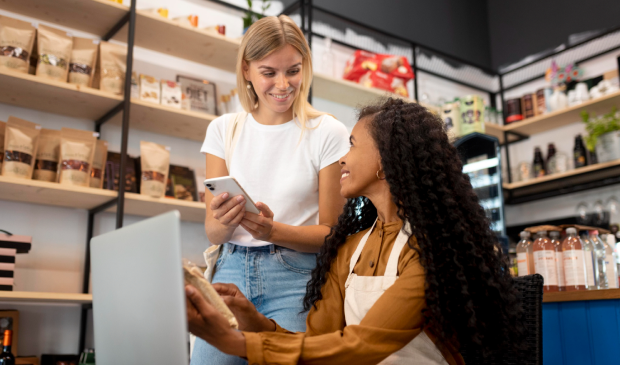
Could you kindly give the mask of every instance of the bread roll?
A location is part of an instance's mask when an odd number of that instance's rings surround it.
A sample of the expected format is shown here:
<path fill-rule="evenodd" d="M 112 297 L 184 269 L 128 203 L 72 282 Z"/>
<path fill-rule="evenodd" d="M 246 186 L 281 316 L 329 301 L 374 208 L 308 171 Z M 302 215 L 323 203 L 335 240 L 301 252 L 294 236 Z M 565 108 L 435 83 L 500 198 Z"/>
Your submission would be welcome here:
<path fill-rule="evenodd" d="M 231 327 L 238 330 L 238 322 L 233 314 L 216 291 L 208 281 L 204 279 L 203 275 L 197 267 L 191 267 L 183 265 L 185 283 L 194 286 L 210 304 L 214 306 L 228 321 Z"/>

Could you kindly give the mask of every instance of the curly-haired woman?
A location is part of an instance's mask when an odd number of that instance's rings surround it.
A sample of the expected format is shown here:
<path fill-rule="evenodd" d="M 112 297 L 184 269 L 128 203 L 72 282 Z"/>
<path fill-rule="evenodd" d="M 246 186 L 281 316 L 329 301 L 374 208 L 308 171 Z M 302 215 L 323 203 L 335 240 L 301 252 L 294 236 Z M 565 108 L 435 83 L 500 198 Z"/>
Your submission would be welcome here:
<path fill-rule="evenodd" d="M 341 194 L 348 200 L 337 224 L 326 239 L 307 287 L 305 306 L 309 311 L 306 333 L 290 333 L 257 312 L 234 285 L 217 284 L 216 288 L 236 315 L 244 332 L 230 330 L 228 322 L 191 287 L 187 286 L 189 329 L 225 353 L 247 358 L 251 364 L 405 364 L 464 364 L 458 349 L 463 344 L 486 355 L 496 350 L 521 348 L 524 332 L 518 320 L 521 311 L 505 258 L 497 248 L 496 239 L 461 164 L 455 148 L 450 144 L 441 120 L 419 105 L 389 98 L 384 104 L 363 108 L 350 138 L 351 151 L 339 161 L 342 169 Z"/>

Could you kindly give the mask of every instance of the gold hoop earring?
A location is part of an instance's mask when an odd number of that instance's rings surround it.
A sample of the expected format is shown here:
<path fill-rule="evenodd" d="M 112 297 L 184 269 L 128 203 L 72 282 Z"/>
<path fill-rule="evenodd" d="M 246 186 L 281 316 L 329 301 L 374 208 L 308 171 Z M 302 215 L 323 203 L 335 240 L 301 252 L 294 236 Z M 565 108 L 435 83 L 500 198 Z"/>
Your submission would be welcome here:
<path fill-rule="evenodd" d="M 379 175 L 379 172 L 382 170 L 378 170 L 376 173 L 377 179 L 380 180 L 385 180 L 385 175 L 382 179 Z"/>

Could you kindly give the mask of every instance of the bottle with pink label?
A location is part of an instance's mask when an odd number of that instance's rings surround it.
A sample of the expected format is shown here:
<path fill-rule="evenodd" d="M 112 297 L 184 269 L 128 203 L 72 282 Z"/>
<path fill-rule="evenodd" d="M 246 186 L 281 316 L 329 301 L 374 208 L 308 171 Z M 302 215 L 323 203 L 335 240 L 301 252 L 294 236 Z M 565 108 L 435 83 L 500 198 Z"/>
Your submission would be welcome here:
<path fill-rule="evenodd" d="M 520 234 L 521 239 L 516 247 L 518 276 L 524 276 L 529 275 L 535 273 L 533 259 L 532 241 L 530 239 L 530 233 L 523 230 Z"/>
<path fill-rule="evenodd" d="M 567 236 L 562 243 L 562 247 L 564 266 L 565 281 L 566 291 L 573 291 L 586 290 L 587 287 L 586 282 L 586 262 L 583 247 L 583 243 L 577 235 L 577 232 L 576 228 L 567 228 L 566 230 Z"/>
<path fill-rule="evenodd" d="M 544 279 L 543 290 L 545 292 L 555 292 L 559 291 L 557 267 L 556 262 L 555 248 L 552 242 L 547 236 L 547 231 L 541 231 L 536 234 L 536 238 L 533 244 L 533 252 L 535 271 L 538 274 L 542 275 Z"/>
<path fill-rule="evenodd" d="M 564 269 L 563 260 L 562 243 L 560 239 L 560 232 L 554 231 L 549 233 L 550 239 L 554 247 L 555 253 L 555 260 L 558 277 L 558 285 L 559 291 L 565 291 L 566 289 Z"/>

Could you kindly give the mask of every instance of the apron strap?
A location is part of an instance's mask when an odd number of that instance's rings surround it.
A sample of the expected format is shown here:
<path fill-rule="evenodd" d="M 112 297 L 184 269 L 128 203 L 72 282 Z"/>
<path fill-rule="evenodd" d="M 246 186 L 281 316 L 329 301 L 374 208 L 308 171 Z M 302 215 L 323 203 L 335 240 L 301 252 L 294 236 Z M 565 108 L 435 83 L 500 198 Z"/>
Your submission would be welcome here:
<path fill-rule="evenodd" d="M 399 233 L 397 237 L 394 245 L 391 251 L 384 276 L 396 278 L 397 274 L 398 266 L 398 262 L 400 254 L 404 247 L 408 243 L 409 235 L 405 232 L 410 231 L 410 227 L 409 222 L 405 221 L 405 222 Z"/>

